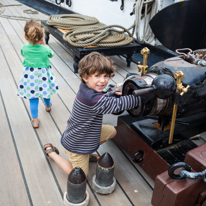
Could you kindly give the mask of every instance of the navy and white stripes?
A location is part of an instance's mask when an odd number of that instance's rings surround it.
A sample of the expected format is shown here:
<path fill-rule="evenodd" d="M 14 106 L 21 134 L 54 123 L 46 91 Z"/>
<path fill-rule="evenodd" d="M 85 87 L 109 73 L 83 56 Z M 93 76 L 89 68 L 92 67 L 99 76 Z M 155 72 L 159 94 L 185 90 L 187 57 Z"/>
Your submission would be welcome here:
<path fill-rule="evenodd" d="M 62 136 L 61 141 L 62 145 L 69 151 L 74 153 L 83 154 L 90 154 L 94 152 L 98 149 L 99 145 L 100 137 L 101 133 L 102 121 L 103 114 L 117 113 L 121 111 L 130 109 L 138 106 L 138 98 L 131 95 L 118 98 L 112 96 L 108 97 L 108 95 L 104 95 L 88 88 L 84 83 L 81 83 L 80 88 L 75 99 L 73 106 L 72 112 L 67 122 L 67 127 Z"/>

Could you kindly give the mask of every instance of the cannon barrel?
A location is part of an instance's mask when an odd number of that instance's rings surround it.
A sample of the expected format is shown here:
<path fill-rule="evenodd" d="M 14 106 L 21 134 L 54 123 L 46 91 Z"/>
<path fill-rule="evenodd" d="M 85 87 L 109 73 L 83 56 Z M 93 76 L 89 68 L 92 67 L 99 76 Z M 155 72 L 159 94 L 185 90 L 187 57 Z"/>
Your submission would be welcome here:
<path fill-rule="evenodd" d="M 135 117 L 138 117 L 148 115 L 154 115 L 163 116 L 167 118 L 170 118 L 172 114 L 172 109 L 174 104 L 178 97 L 178 103 L 177 117 L 184 117 L 192 115 L 206 110 L 206 66 L 199 64 L 198 65 L 187 61 L 181 56 L 167 59 L 154 65 L 148 69 L 147 73 L 143 75 L 137 75 L 125 81 L 123 85 L 122 92 L 123 95 L 130 95 L 139 96 L 140 102 L 140 106 L 134 109 L 128 110 L 129 114 Z M 182 87 L 190 86 L 187 93 L 181 96 L 176 92 L 177 85 L 174 76 L 177 71 L 183 71 L 184 77 L 182 80 Z M 198 50 L 193 54 L 198 56 L 199 59 L 202 55 L 206 60 L 206 50 Z"/>
<path fill-rule="evenodd" d="M 133 96 L 138 97 L 136 96 L 140 96 L 154 92 L 155 88 L 152 86 L 153 87 L 143 89 L 135 90 L 132 92 Z"/>

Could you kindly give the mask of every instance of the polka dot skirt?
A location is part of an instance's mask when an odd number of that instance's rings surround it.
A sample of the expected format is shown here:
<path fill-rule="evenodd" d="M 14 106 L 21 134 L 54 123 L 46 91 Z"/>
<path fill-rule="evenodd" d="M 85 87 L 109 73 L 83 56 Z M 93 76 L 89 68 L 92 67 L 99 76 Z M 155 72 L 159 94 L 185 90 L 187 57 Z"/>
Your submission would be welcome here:
<path fill-rule="evenodd" d="M 44 98 L 50 98 L 52 94 L 59 94 L 59 91 L 57 83 L 53 72 L 51 67 L 47 68 L 38 68 L 28 67 L 24 67 L 23 72 L 21 78 L 19 82 L 18 91 L 17 95 L 21 97 L 29 99 L 41 97 Z"/>

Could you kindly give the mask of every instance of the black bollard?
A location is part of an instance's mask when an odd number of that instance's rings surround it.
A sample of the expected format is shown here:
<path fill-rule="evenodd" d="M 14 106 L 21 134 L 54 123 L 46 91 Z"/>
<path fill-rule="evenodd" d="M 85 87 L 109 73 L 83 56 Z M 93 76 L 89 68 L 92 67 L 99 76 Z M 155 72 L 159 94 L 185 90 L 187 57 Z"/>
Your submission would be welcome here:
<path fill-rule="evenodd" d="M 99 160 L 96 167 L 96 183 L 101 186 L 104 187 L 110 186 L 113 182 L 114 170 L 114 163 L 112 158 L 109 153 L 104 153 Z"/>
<path fill-rule="evenodd" d="M 92 182 L 92 186 L 95 191 L 101 194 L 108 194 L 114 191 L 116 182 L 116 180 L 114 176 L 114 163 L 112 158 L 109 153 L 104 153 L 98 161 L 97 163 L 96 170 L 96 175 L 93 176 Z"/>
<path fill-rule="evenodd" d="M 77 167 L 75 167 L 70 173 L 68 177 L 67 186 L 67 194 L 65 191 L 64 201 L 64 205 L 67 206 L 78 204 L 78 206 L 80 205 L 84 206 L 88 205 L 89 198 L 89 194 L 86 191 L 86 177 L 84 172 L 81 168 Z"/>

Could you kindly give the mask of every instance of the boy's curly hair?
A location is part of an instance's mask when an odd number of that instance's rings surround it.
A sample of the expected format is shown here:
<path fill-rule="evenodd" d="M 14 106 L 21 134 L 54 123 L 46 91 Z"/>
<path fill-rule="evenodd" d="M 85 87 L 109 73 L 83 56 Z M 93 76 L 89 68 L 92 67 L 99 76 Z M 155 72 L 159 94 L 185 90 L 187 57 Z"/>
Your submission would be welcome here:
<path fill-rule="evenodd" d="M 81 78 L 81 81 L 84 82 L 83 78 L 87 78 L 91 75 L 97 72 L 100 74 L 101 74 L 105 73 L 109 75 L 109 77 L 113 77 L 116 70 L 116 68 L 113 64 L 113 61 L 108 57 L 106 57 L 101 54 L 97 52 L 91 52 L 91 53 L 83 57 L 80 61 L 78 65 L 79 67 L 79 74 Z"/>
<path fill-rule="evenodd" d="M 43 29 L 42 25 L 37 22 L 35 22 L 32 20 L 28 22 L 27 21 L 25 26 L 24 29 L 25 34 L 28 38 L 28 42 L 34 45 L 40 42 L 43 37 Z"/>

